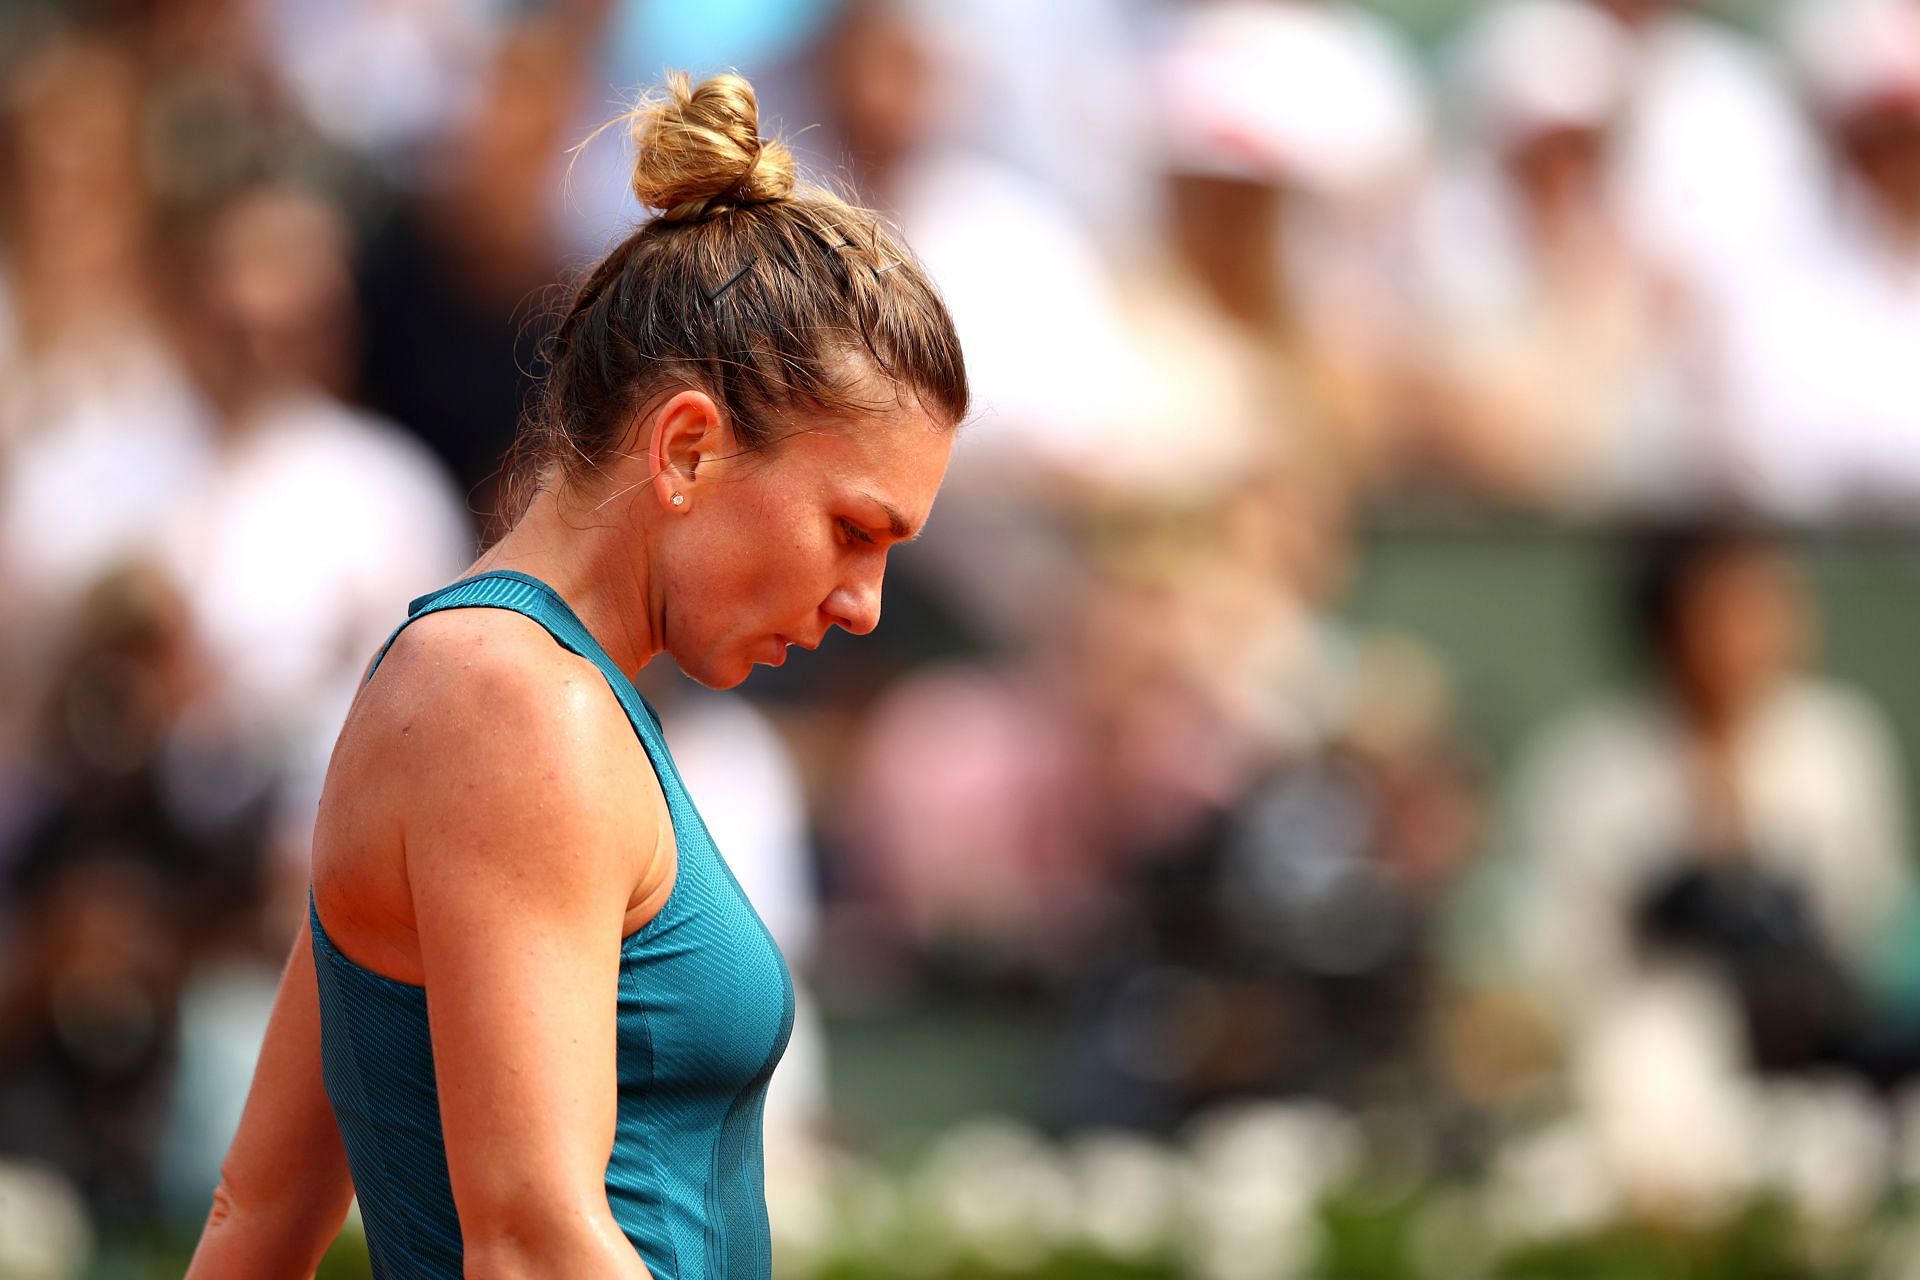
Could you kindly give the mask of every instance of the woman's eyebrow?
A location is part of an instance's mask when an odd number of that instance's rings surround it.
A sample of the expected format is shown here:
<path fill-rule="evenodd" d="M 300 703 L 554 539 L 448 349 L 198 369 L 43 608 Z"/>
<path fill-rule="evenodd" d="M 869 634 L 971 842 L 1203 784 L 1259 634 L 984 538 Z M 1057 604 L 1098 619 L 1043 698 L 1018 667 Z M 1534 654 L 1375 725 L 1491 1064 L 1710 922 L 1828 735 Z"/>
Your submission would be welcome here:
<path fill-rule="evenodd" d="M 896 539 L 904 541 L 913 541 L 919 537 L 918 531 L 909 534 L 909 527 L 905 519 L 898 510 L 885 500 L 863 491 L 862 496 L 879 506 L 888 518 L 890 534 Z"/>

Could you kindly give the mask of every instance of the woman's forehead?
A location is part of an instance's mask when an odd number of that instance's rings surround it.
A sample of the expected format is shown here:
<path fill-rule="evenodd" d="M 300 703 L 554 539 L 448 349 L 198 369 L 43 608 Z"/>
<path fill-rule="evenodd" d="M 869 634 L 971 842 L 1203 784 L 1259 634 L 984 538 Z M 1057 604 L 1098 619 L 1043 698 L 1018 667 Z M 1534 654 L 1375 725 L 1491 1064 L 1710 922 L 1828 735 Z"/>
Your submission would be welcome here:
<path fill-rule="evenodd" d="M 891 509 L 912 531 L 922 522 L 945 473 L 953 432 L 945 431 L 916 406 L 898 414 L 874 415 L 859 423 L 808 433 L 795 442 L 826 478 L 838 495 Z"/>

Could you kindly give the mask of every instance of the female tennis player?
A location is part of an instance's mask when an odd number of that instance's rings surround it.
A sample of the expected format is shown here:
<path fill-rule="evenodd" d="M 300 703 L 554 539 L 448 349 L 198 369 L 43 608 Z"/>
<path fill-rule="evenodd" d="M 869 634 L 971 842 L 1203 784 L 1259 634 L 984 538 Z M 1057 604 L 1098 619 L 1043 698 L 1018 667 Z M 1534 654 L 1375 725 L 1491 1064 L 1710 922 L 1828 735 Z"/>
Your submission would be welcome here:
<path fill-rule="evenodd" d="M 658 213 L 590 273 L 558 330 L 541 406 L 522 441 L 539 481 L 521 517 L 461 580 L 419 599 L 370 667 L 332 757 L 316 829 L 309 919 L 285 970 L 247 1104 L 189 1274 L 195 1280 L 310 1277 L 357 1191 L 376 1277 L 741 1279 L 771 1274 L 760 1146 L 763 1092 L 790 1032 L 794 992 L 783 960 L 712 843 L 630 674 L 663 652 L 704 685 L 726 688 L 838 626 L 859 635 L 877 624 L 886 551 L 926 522 L 969 394 L 951 319 L 926 277 L 871 213 L 795 184 L 788 150 L 760 137 L 752 87 L 735 75 L 691 85 L 682 75 L 629 118 L 637 145 L 634 192 Z"/>

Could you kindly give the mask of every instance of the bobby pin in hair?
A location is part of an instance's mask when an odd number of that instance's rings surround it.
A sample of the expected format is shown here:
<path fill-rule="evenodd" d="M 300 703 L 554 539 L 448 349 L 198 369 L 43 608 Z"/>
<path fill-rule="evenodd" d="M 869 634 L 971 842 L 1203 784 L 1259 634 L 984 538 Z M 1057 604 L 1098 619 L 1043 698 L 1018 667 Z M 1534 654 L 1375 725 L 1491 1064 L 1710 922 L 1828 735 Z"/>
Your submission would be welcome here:
<path fill-rule="evenodd" d="M 718 298 L 742 278 L 754 265 L 754 258 L 745 263 L 723 283 L 709 293 L 707 297 L 710 304 L 717 302 Z"/>

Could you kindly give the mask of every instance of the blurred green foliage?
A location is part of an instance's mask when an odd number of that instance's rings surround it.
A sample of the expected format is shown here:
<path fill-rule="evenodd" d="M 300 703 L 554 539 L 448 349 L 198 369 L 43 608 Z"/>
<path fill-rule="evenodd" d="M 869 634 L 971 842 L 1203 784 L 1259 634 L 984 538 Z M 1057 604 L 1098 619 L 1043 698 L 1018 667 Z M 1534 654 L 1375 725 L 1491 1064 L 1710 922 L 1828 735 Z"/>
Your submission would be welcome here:
<path fill-rule="evenodd" d="M 1335 1191 L 1320 1207 L 1318 1258 L 1298 1273 L 1300 1280 L 1862 1280 L 1882 1272 L 1871 1264 L 1872 1248 L 1887 1235 L 1891 1222 L 1870 1223 L 1844 1240 L 1825 1239 L 1813 1250 L 1791 1207 L 1775 1197 L 1759 1197 L 1723 1224 L 1709 1229 L 1622 1222 L 1590 1234 L 1481 1252 L 1478 1265 L 1463 1271 L 1464 1257 L 1434 1257 L 1424 1223 L 1451 1189 L 1440 1185 L 1384 1192 L 1378 1187 L 1354 1186 Z M 846 1243 L 828 1249 L 817 1266 L 779 1269 L 782 1280 L 1119 1280 L 1197 1280 L 1203 1273 L 1171 1252 L 1147 1260 L 1114 1257 L 1081 1245 L 1064 1246 L 1028 1266 L 1010 1267 L 944 1248 L 916 1254 L 897 1241 L 864 1252 Z M 122 1239 L 104 1254 L 89 1280 L 173 1280 L 183 1273 L 192 1248 L 190 1240 Z M 371 1280 L 371 1270 L 363 1237 L 352 1228 L 343 1233 L 320 1266 L 315 1280 Z"/>

